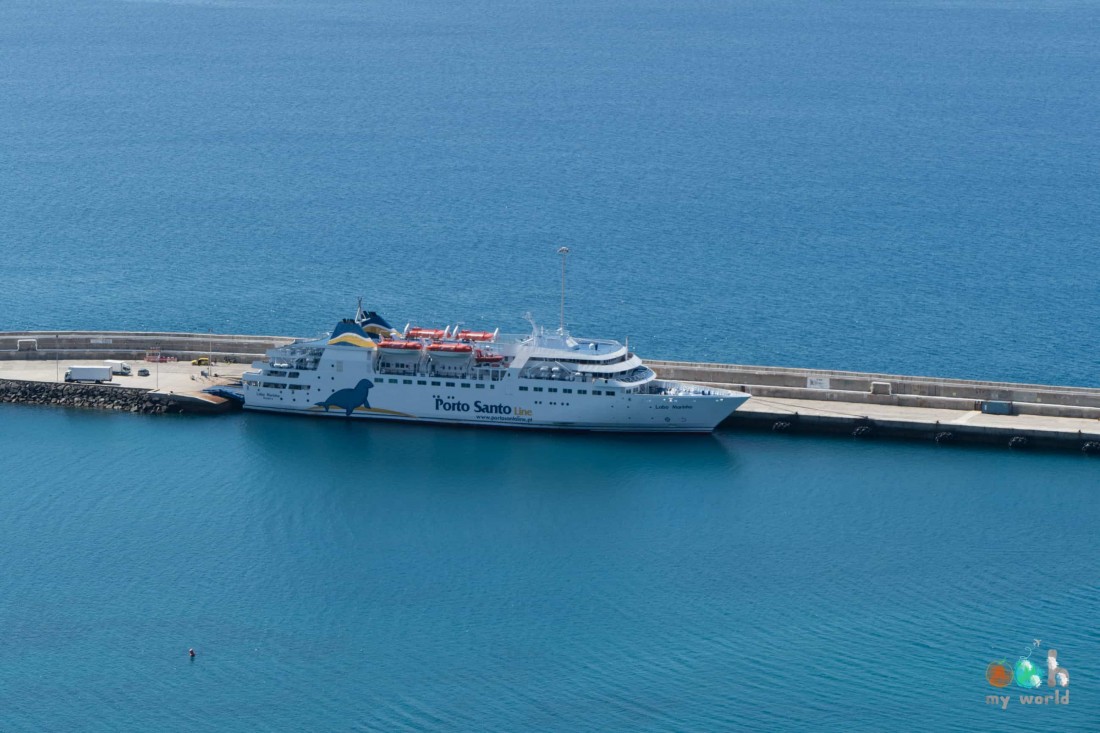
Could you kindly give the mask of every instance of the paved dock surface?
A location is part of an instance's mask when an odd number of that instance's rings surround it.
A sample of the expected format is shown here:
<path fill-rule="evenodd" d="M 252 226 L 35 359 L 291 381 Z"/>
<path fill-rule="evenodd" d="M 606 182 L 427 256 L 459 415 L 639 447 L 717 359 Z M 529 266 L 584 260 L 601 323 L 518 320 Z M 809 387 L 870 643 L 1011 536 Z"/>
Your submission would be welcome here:
<path fill-rule="evenodd" d="M 114 386 L 171 392 L 200 392 L 207 387 L 236 381 L 251 366 L 244 364 L 216 364 L 212 366 L 195 366 L 188 362 L 151 363 L 142 361 L 128 361 L 132 368 L 132 376 L 113 375 L 110 383 Z M 59 361 L 10 361 L 0 360 L 0 379 L 45 382 L 61 382 L 68 367 L 75 365 L 102 365 L 102 360 L 81 359 L 71 360 L 64 359 Z M 138 369 L 150 370 L 150 377 L 137 377 Z"/>

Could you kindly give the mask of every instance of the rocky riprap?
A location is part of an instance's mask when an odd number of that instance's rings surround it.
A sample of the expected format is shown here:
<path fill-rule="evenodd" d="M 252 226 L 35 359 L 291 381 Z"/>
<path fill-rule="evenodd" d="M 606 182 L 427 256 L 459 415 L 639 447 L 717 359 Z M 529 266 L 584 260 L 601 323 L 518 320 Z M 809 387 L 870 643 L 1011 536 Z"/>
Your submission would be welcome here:
<path fill-rule="evenodd" d="M 162 414 L 168 412 L 180 412 L 180 405 L 173 401 L 157 401 L 150 398 L 149 390 L 104 385 L 84 384 L 65 384 L 4 380 L 0 380 L 0 402 L 39 405 L 49 405 L 118 411 L 147 414 Z"/>

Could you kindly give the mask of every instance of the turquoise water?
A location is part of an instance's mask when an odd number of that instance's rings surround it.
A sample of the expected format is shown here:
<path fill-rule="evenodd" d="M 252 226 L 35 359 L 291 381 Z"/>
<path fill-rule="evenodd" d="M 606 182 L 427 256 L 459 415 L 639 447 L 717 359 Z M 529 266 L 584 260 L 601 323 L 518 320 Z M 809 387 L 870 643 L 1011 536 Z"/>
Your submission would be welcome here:
<path fill-rule="evenodd" d="M 750 2 L 746 0 L 506 2 L 284 0 L 165 2 L 7 0 L 0 8 L 1 242 L 6 256 L 0 304 L 6 327 L 181 329 L 314 335 L 351 310 L 358 294 L 391 321 L 523 329 L 526 309 L 544 323 L 557 321 L 558 245 L 573 247 L 569 320 L 575 332 L 626 337 L 645 356 L 1098 385 L 1094 344 L 1100 339 L 1100 291 L 1093 276 L 1100 217 L 1099 5 L 1091 2 Z"/>
<path fill-rule="evenodd" d="M 576 333 L 627 337 L 641 355 L 1095 385 L 1100 298 L 1095 271 L 1100 192 L 1098 5 L 1073 2 L 616 2 L 263 1 L 156 2 L 11 0 L 0 5 L 0 328 L 137 328 L 314 334 L 350 312 L 358 295 L 392 321 L 522 329 L 525 309 L 549 324 L 557 318 L 557 245 L 571 246 L 568 319 Z M 676 438 L 519 434 L 243 415 L 216 419 L 158 418 L 0 405 L 0 631 L 0 730 L 1020 730 L 1095 730 L 1099 715 L 1096 461 L 1077 456 L 732 433 Z M 987 706 L 986 664 L 1021 657 L 1056 648 L 1072 679 L 1070 706 Z"/>
<path fill-rule="evenodd" d="M 7 660 L 0 668 L 4 730 L 897 730 L 943 730 L 1094 729 L 1097 715 L 1098 608 L 1096 462 L 1071 456 L 732 434 L 678 439 L 513 433 L 347 423 L 256 415 L 219 419 L 151 418 L 7 406 L 0 432 L 8 456 L 0 505 L 0 608 Z M 1037 637 L 1056 648 L 1071 677 L 1069 707 L 991 709 L 984 704 L 986 664 L 1017 656 Z"/>

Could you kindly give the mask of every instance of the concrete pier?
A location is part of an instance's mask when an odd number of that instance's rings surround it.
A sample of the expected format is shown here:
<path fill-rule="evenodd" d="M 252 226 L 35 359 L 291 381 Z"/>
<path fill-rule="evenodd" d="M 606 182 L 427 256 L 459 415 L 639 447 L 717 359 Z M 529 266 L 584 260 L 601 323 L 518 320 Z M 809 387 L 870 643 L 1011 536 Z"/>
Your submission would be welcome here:
<path fill-rule="evenodd" d="M 203 333 L 85 331 L 18 331 L 14 332 L 0 332 L 0 360 L 33 361 L 62 359 L 93 360 L 105 358 L 140 361 L 151 351 L 182 361 L 189 361 L 202 356 L 211 356 L 219 362 L 239 362 L 248 363 L 263 358 L 267 350 L 291 342 L 294 338 L 282 336 L 234 335 Z"/>
<path fill-rule="evenodd" d="M 861 438 L 890 437 L 933 441 L 939 444 L 982 442 L 1018 448 L 1058 448 L 1100 454 L 1100 389 L 729 364 L 663 361 L 646 361 L 664 378 L 745 391 L 753 397 L 722 426 L 731 429 L 759 429 L 782 433 L 835 433 Z M 0 332 L 0 384 L 14 385 L 21 402 L 36 394 L 49 395 L 48 404 L 73 404 L 65 394 L 44 389 L 62 379 L 68 365 L 118 359 L 131 362 L 134 376 L 115 376 L 110 390 L 139 389 L 154 403 L 172 405 L 172 411 L 210 411 L 225 408 L 224 399 L 202 393 L 206 387 L 236 382 L 253 361 L 264 359 L 266 350 L 291 342 L 292 337 L 185 333 L 99 332 L 70 331 L 64 332 Z M 80 396 L 81 407 L 116 404 L 119 400 L 90 400 Z M 191 365 L 191 359 L 213 355 L 214 365 Z M 43 389 L 22 390 L 23 383 L 38 383 Z M 143 367 L 151 373 L 146 377 L 136 376 Z"/>
<path fill-rule="evenodd" d="M 951 379 L 882 374 L 691 362 L 647 361 L 663 377 L 742 391 L 754 396 L 725 423 L 724 427 L 758 429 L 787 433 L 838 433 L 862 438 L 891 437 L 934 441 L 940 444 L 975 442 L 1005 445 L 1014 448 L 1059 448 L 1100 454 L 1100 389 Z"/>

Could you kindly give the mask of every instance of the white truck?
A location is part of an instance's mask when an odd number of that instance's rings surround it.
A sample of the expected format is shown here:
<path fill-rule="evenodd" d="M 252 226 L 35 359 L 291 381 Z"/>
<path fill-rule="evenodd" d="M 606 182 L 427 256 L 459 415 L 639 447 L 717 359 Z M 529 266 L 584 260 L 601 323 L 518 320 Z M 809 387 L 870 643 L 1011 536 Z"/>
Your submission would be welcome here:
<path fill-rule="evenodd" d="M 112 374 L 126 376 L 130 376 L 132 372 L 131 366 L 128 362 L 113 360 L 106 360 L 103 365 L 110 366 Z"/>
<path fill-rule="evenodd" d="M 104 365 L 73 365 L 65 372 L 64 382 L 94 382 L 98 384 L 104 382 L 110 382 L 112 378 L 112 367 Z"/>

